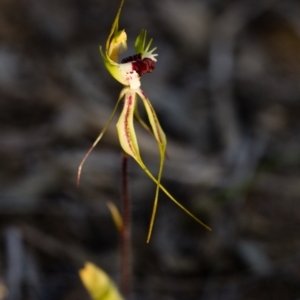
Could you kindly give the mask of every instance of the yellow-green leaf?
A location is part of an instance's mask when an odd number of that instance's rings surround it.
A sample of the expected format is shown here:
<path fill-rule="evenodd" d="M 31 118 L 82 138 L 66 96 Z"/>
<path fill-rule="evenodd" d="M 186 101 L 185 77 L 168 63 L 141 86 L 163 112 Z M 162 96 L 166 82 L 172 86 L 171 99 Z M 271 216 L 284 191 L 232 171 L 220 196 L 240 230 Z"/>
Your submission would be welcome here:
<path fill-rule="evenodd" d="M 123 224 L 123 220 L 119 211 L 115 204 L 108 200 L 107 205 L 110 211 L 114 222 L 119 232 L 122 232 L 124 227 Z"/>
<path fill-rule="evenodd" d="M 85 287 L 93 300 L 124 300 L 120 294 L 117 288 L 113 282 L 105 272 L 101 269 L 97 267 L 92 263 L 86 261 L 84 268 L 79 271 L 80 277 Z"/>

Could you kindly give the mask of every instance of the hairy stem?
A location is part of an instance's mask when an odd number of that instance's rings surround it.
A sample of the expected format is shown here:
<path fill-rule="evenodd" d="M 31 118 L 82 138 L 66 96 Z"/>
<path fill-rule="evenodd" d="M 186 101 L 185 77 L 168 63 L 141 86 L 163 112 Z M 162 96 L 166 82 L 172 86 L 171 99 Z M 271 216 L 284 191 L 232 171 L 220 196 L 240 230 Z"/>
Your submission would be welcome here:
<path fill-rule="evenodd" d="M 129 299 L 131 291 L 131 272 L 132 274 L 131 265 L 132 267 L 131 260 L 131 205 L 129 196 L 128 179 L 128 155 L 123 152 L 122 157 L 122 211 L 123 227 L 121 233 L 121 285 L 121 290 L 125 298 L 125 299 Z"/>

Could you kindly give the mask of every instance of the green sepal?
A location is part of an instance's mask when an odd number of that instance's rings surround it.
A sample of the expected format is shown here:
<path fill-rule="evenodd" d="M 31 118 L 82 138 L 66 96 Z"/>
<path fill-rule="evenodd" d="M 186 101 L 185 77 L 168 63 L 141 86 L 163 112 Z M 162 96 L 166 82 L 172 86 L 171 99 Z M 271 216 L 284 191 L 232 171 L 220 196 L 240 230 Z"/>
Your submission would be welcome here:
<path fill-rule="evenodd" d="M 108 51 L 110 44 L 113 38 L 117 37 L 120 33 L 118 29 L 119 20 L 121 12 L 124 2 L 124 0 L 121 0 L 121 2 L 116 16 L 114 21 L 109 35 L 106 44 L 106 51 Z"/>

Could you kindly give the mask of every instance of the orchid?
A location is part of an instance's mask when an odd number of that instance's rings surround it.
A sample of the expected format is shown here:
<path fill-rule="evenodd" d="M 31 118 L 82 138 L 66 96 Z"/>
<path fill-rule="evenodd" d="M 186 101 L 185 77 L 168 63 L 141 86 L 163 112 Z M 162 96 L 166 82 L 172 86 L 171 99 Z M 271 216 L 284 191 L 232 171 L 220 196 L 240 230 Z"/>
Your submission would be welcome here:
<path fill-rule="evenodd" d="M 116 125 L 120 144 L 124 152 L 133 158 L 156 185 L 156 189 L 154 202 L 147 240 L 148 243 L 152 233 L 158 202 L 159 191 L 162 190 L 171 200 L 191 217 L 210 231 L 211 229 L 201 221 L 175 199 L 165 188 L 161 183 L 161 179 L 166 152 L 166 148 L 167 142 L 165 134 L 161 127 L 155 111 L 148 98 L 141 88 L 141 83 L 140 79 L 143 74 L 150 73 L 154 70 L 157 56 L 155 52 L 156 48 L 150 49 L 152 43 L 152 39 L 147 42 L 147 33 L 143 29 L 135 41 L 135 55 L 123 59 L 118 63 L 119 55 L 127 49 L 127 36 L 125 30 L 119 30 L 118 25 L 121 12 L 124 0 L 122 0 L 106 43 L 105 53 L 100 45 L 100 51 L 105 66 L 112 76 L 124 86 L 120 93 L 118 100 L 109 119 L 92 146 L 83 159 L 78 170 L 77 185 L 79 183 L 82 167 L 88 156 L 101 139 L 112 120 L 122 99 L 124 99 L 124 105 L 118 121 Z M 158 145 L 160 156 L 160 162 L 157 178 L 151 173 L 142 160 L 136 135 L 134 125 L 134 117 L 140 125 L 153 135 Z M 141 99 L 146 111 L 149 121 L 150 127 L 142 120 L 139 114 L 137 105 L 138 99 Z"/>

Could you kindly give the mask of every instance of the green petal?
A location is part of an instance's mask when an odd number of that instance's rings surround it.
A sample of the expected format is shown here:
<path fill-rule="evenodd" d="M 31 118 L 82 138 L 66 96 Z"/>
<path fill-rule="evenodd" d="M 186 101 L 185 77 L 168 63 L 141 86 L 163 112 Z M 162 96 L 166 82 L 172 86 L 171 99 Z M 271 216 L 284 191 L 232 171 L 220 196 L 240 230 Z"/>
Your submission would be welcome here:
<path fill-rule="evenodd" d="M 122 148 L 125 152 L 136 160 L 140 160 L 140 156 L 139 149 L 135 132 L 133 122 L 133 118 L 137 99 L 136 94 L 133 90 L 128 89 L 125 95 L 124 106 L 118 121 L 116 125 L 120 143 Z"/>
<path fill-rule="evenodd" d="M 125 79 L 123 74 L 120 70 L 120 66 L 109 58 L 107 54 L 104 54 L 101 46 L 100 45 L 99 49 L 104 62 L 104 64 L 106 68 L 113 77 L 122 84 L 125 85 L 127 85 L 128 84 Z"/>
<path fill-rule="evenodd" d="M 108 57 L 113 61 L 118 63 L 118 59 L 120 55 L 121 54 L 125 51 L 127 50 L 127 36 L 125 30 L 121 30 L 112 38 L 108 48 L 106 52 Z"/>
<path fill-rule="evenodd" d="M 86 160 L 92 151 L 101 139 L 111 122 L 114 116 L 121 99 L 122 99 L 127 89 L 123 89 L 120 94 L 116 104 L 112 113 L 108 121 L 93 144 L 84 157 L 81 162 L 78 168 L 77 177 L 77 186 L 79 186 L 82 168 Z"/>

